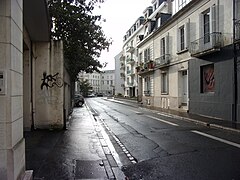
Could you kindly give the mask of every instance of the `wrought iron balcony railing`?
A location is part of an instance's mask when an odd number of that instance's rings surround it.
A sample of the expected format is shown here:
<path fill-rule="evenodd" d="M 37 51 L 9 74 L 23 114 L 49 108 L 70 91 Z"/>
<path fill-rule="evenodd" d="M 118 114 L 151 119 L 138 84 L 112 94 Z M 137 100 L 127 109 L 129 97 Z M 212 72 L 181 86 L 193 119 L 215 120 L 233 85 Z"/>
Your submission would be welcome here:
<path fill-rule="evenodd" d="M 160 66 L 169 64 L 170 60 L 170 56 L 171 58 L 170 54 L 165 54 L 159 57 L 160 58 L 155 59 L 156 66 Z"/>
<path fill-rule="evenodd" d="M 133 53 L 135 49 L 133 46 L 128 46 L 126 49 L 127 52 Z"/>
<path fill-rule="evenodd" d="M 130 64 L 134 64 L 135 62 L 135 60 L 131 58 L 129 58 L 128 60 L 127 58 L 127 63 Z"/>
<path fill-rule="evenodd" d="M 151 95 L 149 90 L 145 91 L 144 92 L 145 97 L 146 96 L 150 96 Z"/>
<path fill-rule="evenodd" d="M 222 33 L 218 32 L 214 32 L 205 35 L 199 39 L 195 40 L 196 41 L 191 42 L 190 51 L 191 55 L 196 57 L 207 54 L 212 52 L 219 51 L 223 44 L 223 38 Z"/>

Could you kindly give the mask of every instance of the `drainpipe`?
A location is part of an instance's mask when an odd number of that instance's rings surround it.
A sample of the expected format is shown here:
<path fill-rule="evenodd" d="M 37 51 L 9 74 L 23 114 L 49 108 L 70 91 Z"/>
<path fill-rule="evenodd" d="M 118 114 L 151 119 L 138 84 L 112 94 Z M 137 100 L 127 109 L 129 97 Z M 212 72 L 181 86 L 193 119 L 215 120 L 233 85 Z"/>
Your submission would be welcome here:
<path fill-rule="evenodd" d="M 34 121 L 34 112 L 33 97 L 33 46 L 31 41 L 30 57 L 31 66 L 30 70 L 30 74 L 31 90 L 31 101 L 30 99 L 31 103 L 31 130 L 32 132 L 35 128 Z"/>
<path fill-rule="evenodd" d="M 235 16 L 235 2 L 236 4 L 235 0 L 233 0 L 233 54 L 234 58 L 233 56 L 234 73 L 233 92 L 233 102 L 234 100 L 233 104 L 232 117 L 232 122 L 236 123 L 237 121 L 237 111 L 238 95 L 238 91 L 237 74 L 237 50 L 235 40 L 236 36 L 235 29 L 236 31 L 235 26 L 236 21 Z"/>

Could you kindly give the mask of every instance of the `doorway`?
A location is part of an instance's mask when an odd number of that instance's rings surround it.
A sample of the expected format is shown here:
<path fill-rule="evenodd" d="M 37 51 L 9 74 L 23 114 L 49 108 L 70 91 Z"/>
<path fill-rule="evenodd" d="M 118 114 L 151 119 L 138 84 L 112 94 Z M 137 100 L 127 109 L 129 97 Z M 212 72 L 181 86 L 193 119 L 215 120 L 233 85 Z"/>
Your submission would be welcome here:
<path fill-rule="evenodd" d="M 183 70 L 185 71 L 182 71 L 182 83 L 183 87 L 182 92 L 182 98 L 183 96 L 182 100 L 182 104 L 183 106 L 187 106 L 188 96 L 188 79 L 187 70 Z"/>

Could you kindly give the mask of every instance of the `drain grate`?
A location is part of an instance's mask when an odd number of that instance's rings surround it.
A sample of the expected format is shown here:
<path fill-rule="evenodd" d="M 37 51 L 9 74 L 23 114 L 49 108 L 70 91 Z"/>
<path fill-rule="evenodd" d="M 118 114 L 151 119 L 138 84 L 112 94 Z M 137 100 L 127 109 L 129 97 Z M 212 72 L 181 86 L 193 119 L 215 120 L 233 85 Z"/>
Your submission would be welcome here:
<path fill-rule="evenodd" d="M 90 161 L 76 160 L 75 178 L 76 179 L 106 179 L 107 177 L 107 175 L 105 169 L 103 165 L 103 161 L 101 160 L 94 161 Z"/>

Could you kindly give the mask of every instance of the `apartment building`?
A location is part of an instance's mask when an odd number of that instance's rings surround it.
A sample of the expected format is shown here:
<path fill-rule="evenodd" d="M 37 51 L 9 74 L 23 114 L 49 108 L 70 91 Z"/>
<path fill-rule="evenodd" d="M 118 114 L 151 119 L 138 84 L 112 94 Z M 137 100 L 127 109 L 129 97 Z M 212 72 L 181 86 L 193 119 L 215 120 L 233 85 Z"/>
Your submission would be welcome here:
<path fill-rule="evenodd" d="M 93 93 L 100 93 L 101 91 L 101 74 L 97 72 L 90 73 L 82 72 L 80 72 L 78 77 L 80 81 L 83 81 L 88 80 L 88 81 L 92 88 L 90 93 L 92 92 Z M 77 86 L 77 91 L 79 91 L 78 87 Z"/>
<path fill-rule="evenodd" d="M 116 55 L 114 59 L 115 59 L 115 85 L 114 83 L 115 89 L 115 95 L 124 95 L 124 86 L 125 88 L 124 81 L 124 76 L 125 78 L 124 70 L 124 66 L 125 66 L 123 62 L 123 55 L 122 51 L 117 55 Z"/>
<path fill-rule="evenodd" d="M 240 109 L 238 97 L 239 91 L 239 75 L 237 68 L 239 53 L 239 16 L 240 2 L 235 0 L 231 1 L 217 0 L 187 0 L 159 1 L 153 0 L 152 5 L 144 11 L 143 31 L 137 35 L 143 37 L 135 46 L 137 53 L 138 62 L 136 68 L 138 76 L 138 90 L 140 99 L 145 106 L 149 106 L 176 110 L 181 111 L 189 111 L 190 113 L 213 117 L 220 119 L 236 121 L 239 119 Z"/>
<path fill-rule="evenodd" d="M 123 55 L 121 58 L 121 69 L 123 70 L 121 75 L 125 82 L 124 85 L 124 96 L 129 97 L 137 97 L 138 95 L 138 77 L 135 69 L 138 65 L 138 51 L 136 47 L 137 42 L 144 37 L 142 36 L 143 28 L 144 17 L 140 16 L 128 31 L 124 37 L 123 51 Z"/>
<path fill-rule="evenodd" d="M 87 79 L 92 88 L 90 93 L 98 94 L 101 93 L 105 95 L 114 95 L 115 91 L 115 85 L 114 87 L 115 81 L 115 70 L 106 70 L 100 73 L 96 72 L 90 73 L 83 72 L 79 73 L 79 80 L 85 81 Z M 78 85 L 76 85 L 76 91 L 79 91 Z"/>

